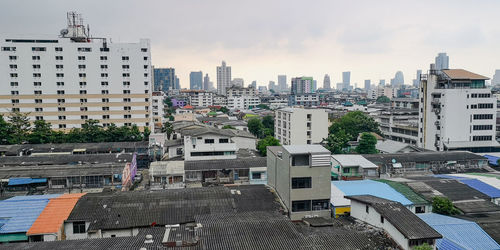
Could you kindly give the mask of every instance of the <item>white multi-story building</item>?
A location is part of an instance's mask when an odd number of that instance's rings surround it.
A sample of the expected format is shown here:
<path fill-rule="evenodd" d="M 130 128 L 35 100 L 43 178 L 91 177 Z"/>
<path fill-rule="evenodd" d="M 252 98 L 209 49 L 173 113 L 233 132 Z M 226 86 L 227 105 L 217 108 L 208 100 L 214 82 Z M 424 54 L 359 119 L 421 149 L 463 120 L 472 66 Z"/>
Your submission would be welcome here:
<path fill-rule="evenodd" d="M 142 39 L 137 43 L 112 43 L 103 38 L 93 38 L 88 35 L 79 15 L 75 13 L 68 13 L 68 28 L 61 31 L 61 36 L 51 35 L 28 36 L 24 35 L 3 36 L 0 40 L 0 81 L 5 85 L 0 90 L 0 115 L 7 115 L 13 111 L 27 113 L 31 121 L 43 119 L 52 124 L 52 128 L 64 130 L 79 127 L 88 119 L 98 119 L 102 125 L 107 126 L 113 123 L 119 126 L 135 124 L 141 128 L 148 127 L 150 123 L 151 75 L 151 57 L 149 40 Z"/>
<path fill-rule="evenodd" d="M 215 94 L 212 92 L 207 91 L 203 90 L 181 90 L 181 95 L 185 96 L 189 99 L 189 104 L 194 107 L 205 107 L 212 106 L 213 104 L 213 98 Z"/>
<path fill-rule="evenodd" d="M 275 109 L 284 107 L 288 106 L 288 98 L 285 96 L 275 96 L 270 99 L 269 100 L 269 106 L 271 109 Z"/>
<path fill-rule="evenodd" d="M 251 87 L 244 88 L 242 87 L 237 86 L 233 86 L 231 87 L 226 89 L 226 95 L 227 97 L 238 96 L 253 96 L 257 95 L 257 91 L 255 88 Z"/>
<path fill-rule="evenodd" d="M 323 109 L 286 108 L 275 110 L 275 137 L 279 140 L 282 145 L 292 145 L 315 144 L 319 143 L 328 136 L 328 113 Z"/>
<path fill-rule="evenodd" d="M 231 81 L 231 68 L 230 66 L 226 66 L 226 62 L 222 60 L 222 65 L 217 67 L 216 69 L 217 73 L 217 93 L 220 95 L 225 95 L 226 93 L 226 89 L 230 87 L 231 87 L 232 82 Z"/>
<path fill-rule="evenodd" d="M 165 93 L 162 91 L 154 91 L 156 92 L 152 92 L 151 101 L 151 115 L 152 119 L 151 126 L 150 130 L 154 132 L 160 132 L 163 124 L 164 123 L 166 119 L 164 117 L 165 114 L 164 109 L 164 103 Z"/>
<path fill-rule="evenodd" d="M 225 96 L 221 95 L 217 95 L 213 97 L 213 105 L 216 106 L 223 106 L 223 107 L 227 106 L 227 98 Z"/>
<path fill-rule="evenodd" d="M 299 105 L 307 107 L 318 106 L 320 105 L 319 95 L 318 94 L 310 93 L 310 94 L 290 95 L 289 96 L 288 105 L 291 106 Z"/>
<path fill-rule="evenodd" d="M 427 149 L 440 151 L 455 150 L 467 150 L 473 152 L 484 152 L 499 151 L 499 146 L 495 139 L 496 115 L 496 100 L 492 95 L 491 90 L 485 87 L 485 81 L 489 78 L 461 69 L 450 69 L 436 70 L 432 64 L 428 75 L 422 75 L 420 89 L 419 129 L 418 134 L 419 140 L 417 145 Z"/>
<path fill-rule="evenodd" d="M 244 79 L 242 78 L 234 78 L 232 81 L 232 86 L 235 86 L 243 88 L 244 86 Z"/>
<path fill-rule="evenodd" d="M 371 99 L 377 99 L 378 97 L 385 96 L 391 99 L 397 96 L 397 90 L 396 88 L 380 86 L 378 86 L 375 88 L 369 89 L 367 93 L 368 93 L 368 96 L 367 97 Z"/>
<path fill-rule="evenodd" d="M 262 102 L 258 96 L 232 96 L 227 98 L 227 108 L 232 109 L 243 109 L 245 110 L 254 108 Z"/>

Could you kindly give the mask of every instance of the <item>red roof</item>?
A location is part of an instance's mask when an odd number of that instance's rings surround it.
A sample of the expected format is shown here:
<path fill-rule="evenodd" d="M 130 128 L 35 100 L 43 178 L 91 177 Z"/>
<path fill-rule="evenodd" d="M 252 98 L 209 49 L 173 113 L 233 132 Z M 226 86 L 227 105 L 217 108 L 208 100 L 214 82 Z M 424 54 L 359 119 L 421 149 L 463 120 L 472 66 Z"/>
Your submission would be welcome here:
<path fill-rule="evenodd" d="M 182 108 L 186 109 L 193 109 L 193 106 L 189 105 L 187 105 Z"/>

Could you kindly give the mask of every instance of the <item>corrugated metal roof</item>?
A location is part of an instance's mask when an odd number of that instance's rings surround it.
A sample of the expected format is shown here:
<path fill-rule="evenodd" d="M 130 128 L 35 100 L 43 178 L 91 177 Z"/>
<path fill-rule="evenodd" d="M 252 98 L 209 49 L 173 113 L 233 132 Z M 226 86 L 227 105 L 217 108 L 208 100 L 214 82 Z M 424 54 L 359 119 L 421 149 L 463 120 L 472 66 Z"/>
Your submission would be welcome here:
<path fill-rule="evenodd" d="M 445 246 L 453 246 L 454 247 L 459 246 L 463 249 L 500 249 L 500 245 L 496 242 L 482 229 L 476 223 L 469 221 L 432 213 L 425 214 L 416 214 L 423 220 L 442 235 L 448 241 L 437 240 L 437 246 L 441 249 L 449 249 Z"/>
<path fill-rule="evenodd" d="M 335 154 L 331 156 L 331 157 L 340 163 L 343 167 L 358 166 L 365 169 L 378 168 L 378 166 L 371 162 L 367 160 L 367 159 L 360 155 L 348 154 Z"/>
<path fill-rule="evenodd" d="M 19 185 L 23 185 L 39 183 L 46 183 L 48 179 L 44 178 L 10 178 L 9 181 L 8 185 L 11 186 Z"/>
<path fill-rule="evenodd" d="M 415 204 L 427 204 L 430 203 L 418 194 L 413 191 L 410 187 L 402 183 L 384 179 L 377 179 L 376 181 L 382 182 L 387 184 L 398 192 L 400 193 Z"/>
<path fill-rule="evenodd" d="M 496 178 L 497 177 L 482 176 L 478 175 L 462 174 L 451 174 L 451 176 L 464 178 L 468 178 L 480 180 L 485 183 L 498 189 L 500 189 L 500 179 Z"/>
<path fill-rule="evenodd" d="M 488 159 L 489 163 L 490 164 L 494 166 L 498 166 L 498 161 L 500 158 L 500 157 L 491 155 L 489 155 L 485 154 L 487 155 L 482 155 Z"/>
<path fill-rule="evenodd" d="M 0 202 L 0 214 L 4 219 L 8 219 L 5 223 L 0 229 L 0 234 L 11 233 L 27 232 L 33 223 L 38 217 L 48 203 L 50 198 L 54 198 L 60 196 L 58 195 L 45 195 L 23 196 L 17 196 Z"/>
<path fill-rule="evenodd" d="M 500 196 L 500 190 L 479 180 L 473 179 L 460 179 L 459 181 L 471 187 L 492 198 L 499 198 Z"/>
<path fill-rule="evenodd" d="M 332 184 L 342 191 L 346 195 L 371 195 L 393 201 L 397 201 L 406 206 L 408 205 L 412 205 L 413 203 L 403 195 L 392 188 L 388 185 L 384 183 L 378 182 L 371 180 L 362 180 L 358 181 L 332 181 Z"/>
<path fill-rule="evenodd" d="M 321 153 L 330 154 L 330 151 L 320 145 L 283 145 L 285 146 L 281 146 L 291 154 L 298 154 L 317 153 Z"/>
<path fill-rule="evenodd" d="M 77 193 L 75 194 L 64 194 L 56 198 L 50 199 L 47 205 L 27 232 L 27 235 L 37 235 L 44 234 L 57 233 L 61 227 L 63 223 L 68 217 L 78 200 L 82 196 L 86 193 Z"/>

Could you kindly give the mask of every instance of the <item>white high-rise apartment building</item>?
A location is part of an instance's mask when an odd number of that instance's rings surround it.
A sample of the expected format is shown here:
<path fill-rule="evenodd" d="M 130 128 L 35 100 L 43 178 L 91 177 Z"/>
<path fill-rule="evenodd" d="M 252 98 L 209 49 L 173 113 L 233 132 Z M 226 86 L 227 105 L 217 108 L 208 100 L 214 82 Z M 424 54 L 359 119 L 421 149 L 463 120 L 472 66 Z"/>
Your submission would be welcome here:
<path fill-rule="evenodd" d="M 282 145 L 294 145 L 315 144 L 319 143 L 328 136 L 328 113 L 323 109 L 286 108 L 275 110 L 275 137 L 279 140 Z"/>
<path fill-rule="evenodd" d="M 278 75 L 278 90 L 282 92 L 287 90 L 288 86 L 287 85 L 287 76 L 285 75 Z"/>
<path fill-rule="evenodd" d="M 489 78 L 461 69 L 436 70 L 432 64 L 428 75 L 421 75 L 420 94 L 419 129 L 417 146 L 436 151 L 459 150 L 465 150 L 473 152 L 484 152 L 497 151 L 499 144 L 495 141 L 496 118 L 496 100 L 492 95 L 490 89 L 486 88 L 485 81 Z"/>
<path fill-rule="evenodd" d="M 0 82 L 4 85 L 0 90 L 0 114 L 6 116 L 12 111 L 27 113 L 31 121 L 43 119 L 52 124 L 52 128 L 64 130 L 79 127 L 88 119 L 97 119 L 104 127 L 113 123 L 119 126 L 135 124 L 141 128 L 149 126 L 150 122 L 151 88 L 151 57 L 149 40 L 142 39 L 137 43 L 110 43 L 104 38 L 93 38 L 88 35 L 80 15 L 68 12 L 68 28 L 61 31 L 61 36 L 53 35 L 25 36 L 3 36 L 0 40 Z"/>
<path fill-rule="evenodd" d="M 222 65 L 217 67 L 216 72 L 217 70 L 217 93 L 220 95 L 225 95 L 226 93 L 226 89 L 230 87 L 231 87 L 232 82 L 231 81 L 231 68 L 230 66 L 226 66 L 226 62 L 222 60 Z"/>

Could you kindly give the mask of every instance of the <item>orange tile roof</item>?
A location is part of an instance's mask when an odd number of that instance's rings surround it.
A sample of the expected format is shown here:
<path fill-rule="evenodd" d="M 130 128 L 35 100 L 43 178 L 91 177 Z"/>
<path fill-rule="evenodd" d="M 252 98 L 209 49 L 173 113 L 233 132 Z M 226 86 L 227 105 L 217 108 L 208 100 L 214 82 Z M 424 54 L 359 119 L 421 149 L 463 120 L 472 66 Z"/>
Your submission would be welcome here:
<path fill-rule="evenodd" d="M 31 235 L 50 234 L 59 232 L 60 229 L 63 223 L 68 217 L 76 204 L 80 197 L 86 194 L 84 193 L 76 193 L 72 194 L 64 194 L 56 198 L 51 199 L 45 208 L 42 212 L 38 217 L 26 234 Z"/>
<path fill-rule="evenodd" d="M 461 79 L 480 80 L 487 80 L 490 78 L 462 69 L 445 69 L 447 70 L 442 70 L 442 72 L 452 79 Z"/>
<path fill-rule="evenodd" d="M 183 107 L 185 108 L 183 109 L 193 109 L 193 106 L 189 105 L 187 105 Z"/>

